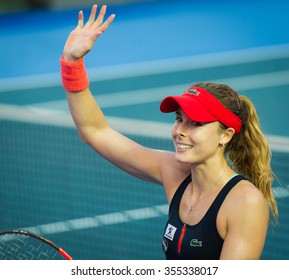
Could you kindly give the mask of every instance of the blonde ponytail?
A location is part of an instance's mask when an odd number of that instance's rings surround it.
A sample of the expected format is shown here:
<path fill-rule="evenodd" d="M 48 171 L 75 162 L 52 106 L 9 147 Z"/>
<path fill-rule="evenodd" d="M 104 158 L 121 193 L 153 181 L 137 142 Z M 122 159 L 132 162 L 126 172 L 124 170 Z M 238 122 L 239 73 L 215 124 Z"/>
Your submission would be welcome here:
<path fill-rule="evenodd" d="M 239 134 L 235 134 L 230 142 L 226 145 L 225 153 L 228 158 L 228 160 L 234 170 L 245 177 L 255 185 L 263 194 L 269 206 L 271 212 L 276 222 L 278 217 L 278 211 L 277 204 L 272 191 L 272 183 L 275 177 L 271 168 L 271 160 L 272 154 L 268 142 L 261 129 L 258 116 L 255 108 L 252 102 L 245 96 L 240 96 L 230 87 L 224 84 L 209 82 L 204 83 L 199 83 L 195 85 L 209 91 L 213 95 L 226 107 L 239 117 L 242 121 L 243 125 Z M 225 130 L 227 128 L 223 125 L 222 125 Z"/>
<path fill-rule="evenodd" d="M 278 214 L 277 205 L 272 190 L 272 183 L 275 177 L 272 171 L 270 163 L 271 163 L 271 151 L 267 140 L 261 130 L 257 112 L 252 102 L 246 96 L 239 96 L 240 100 L 247 109 L 247 119 L 243 126 L 241 133 L 233 138 L 227 147 L 226 151 L 235 168 L 236 172 L 243 175 L 255 185 L 263 194 L 267 201 L 275 220 L 277 220 Z"/>

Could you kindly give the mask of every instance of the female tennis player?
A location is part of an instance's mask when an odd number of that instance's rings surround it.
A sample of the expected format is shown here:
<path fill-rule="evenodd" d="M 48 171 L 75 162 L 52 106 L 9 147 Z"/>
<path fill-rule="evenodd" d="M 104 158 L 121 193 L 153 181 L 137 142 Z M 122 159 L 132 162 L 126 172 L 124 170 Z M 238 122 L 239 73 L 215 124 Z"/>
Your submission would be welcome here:
<path fill-rule="evenodd" d="M 83 11 L 79 11 L 77 27 L 69 34 L 60 62 L 61 66 L 62 84 L 67 93 L 67 98 L 71 113 L 81 139 L 103 157 L 125 171 L 134 176 L 163 186 L 170 207 L 167 223 L 164 227 L 162 246 L 167 259 L 259 259 L 265 242 L 268 225 L 271 216 L 277 217 L 277 207 L 272 192 L 273 175 L 270 167 L 271 153 L 267 142 L 261 130 L 255 108 L 248 98 L 239 95 L 227 85 L 210 82 L 203 82 L 194 85 L 179 95 L 166 97 L 160 104 L 160 110 L 165 113 L 175 112 L 175 119 L 171 134 L 175 148 L 175 152 L 156 150 L 145 147 L 135 142 L 111 128 L 90 91 L 83 58 L 92 48 L 97 38 L 106 31 L 116 16 L 111 14 L 105 21 L 106 6 L 102 6 L 97 15 L 97 5 L 93 5 L 88 21 L 84 23 Z"/>

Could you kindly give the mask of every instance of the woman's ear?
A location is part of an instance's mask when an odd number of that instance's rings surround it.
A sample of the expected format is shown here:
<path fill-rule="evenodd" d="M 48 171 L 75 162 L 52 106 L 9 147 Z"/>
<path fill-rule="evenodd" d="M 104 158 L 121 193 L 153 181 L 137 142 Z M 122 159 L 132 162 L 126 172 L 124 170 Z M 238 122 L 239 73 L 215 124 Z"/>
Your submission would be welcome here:
<path fill-rule="evenodd" d="M 235 129 L 233 128 L 227 128 L 225 132 L 223 134 L 222 132 L 221 138 L 220 145 L 223 146 L 229 143 L 234 135 L 235 133 Z"/>

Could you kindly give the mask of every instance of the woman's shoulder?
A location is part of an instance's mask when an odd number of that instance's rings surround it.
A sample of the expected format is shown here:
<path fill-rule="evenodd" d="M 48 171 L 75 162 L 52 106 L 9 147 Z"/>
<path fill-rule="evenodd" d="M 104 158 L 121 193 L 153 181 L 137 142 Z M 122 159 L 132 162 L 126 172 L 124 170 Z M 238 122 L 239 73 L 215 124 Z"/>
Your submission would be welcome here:
<path fill-rule="evenodd" d="M 242 180 L 237 183 L 235 187 L 230 191 L 224 203 L 224 207 L 231 210 L 227 211 L 235 215 L 239 212 L 244 213 L 247 211 L 254 211 L 258 212 L 259 210 L 264 213 L 268 211 L 268 206 L 265 198 L 262 192 L 253 184 L 247 180 Z"/>
<path fill-rule="evenodd" d="M 237 235 L 244 231 L 245 228 L 256 229 L 266 228 L 268 224 L 269 218 L 269 210 L 268 205 L 261 191 L 255 186 L 250 182 L 246 180 L 242 180 L 235 185 L 235 186 L 228 194 L 219 212 L 218 221 L 218 228 L 219 232 L 223 239 L 225 238 L 229 230 Z"/>
<path fill-rule="evenodd" d="M 231 195 L 231 199 L 240 201 L 244 203 L 255 203 L 259 201 L 263 201 L 266 199 L 265 198 L 260 190 L 253 184 L 249 181 L 244 179 L 244 180 L 239 181 L 236 186 L 232 189 L 230 193 Z"/>

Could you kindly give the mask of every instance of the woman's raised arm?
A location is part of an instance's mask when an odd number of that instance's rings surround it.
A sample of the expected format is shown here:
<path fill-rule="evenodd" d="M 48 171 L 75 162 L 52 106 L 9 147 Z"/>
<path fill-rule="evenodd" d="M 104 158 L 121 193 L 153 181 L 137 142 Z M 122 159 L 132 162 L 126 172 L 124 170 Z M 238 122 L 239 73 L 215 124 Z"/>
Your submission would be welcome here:
<path fill-rule="evenodd" d="M 147 148 L 142 146 L 114 130 L 109 125 L 102 111 L 90 91 L 89 86 L 89 82 L 84 65 L 84 57 L 92 48 L 97 38 L 105 31 L 106 31 L 114 19 L 115 15 L 110 15 L 105 22 L 106 6 L 102 6 L 97 16 L 97 6 L 93 5 L 88 21 L 85 24 L 83 14 L 80 10 L 78 17 L 78 25 L 70 34 L 66 42 L 61 60 L 61 71 L 63 87 L 67 90 L 67 99 L 71 114 L 82 140 L 89 145 L 98 153 L 112 163 L 127 172 L 139 178 L 160 184 L 162 184 L 161 166 L 168 163 L 168 158 L 173 159 L 172 153 L 159 151 Z"/>

